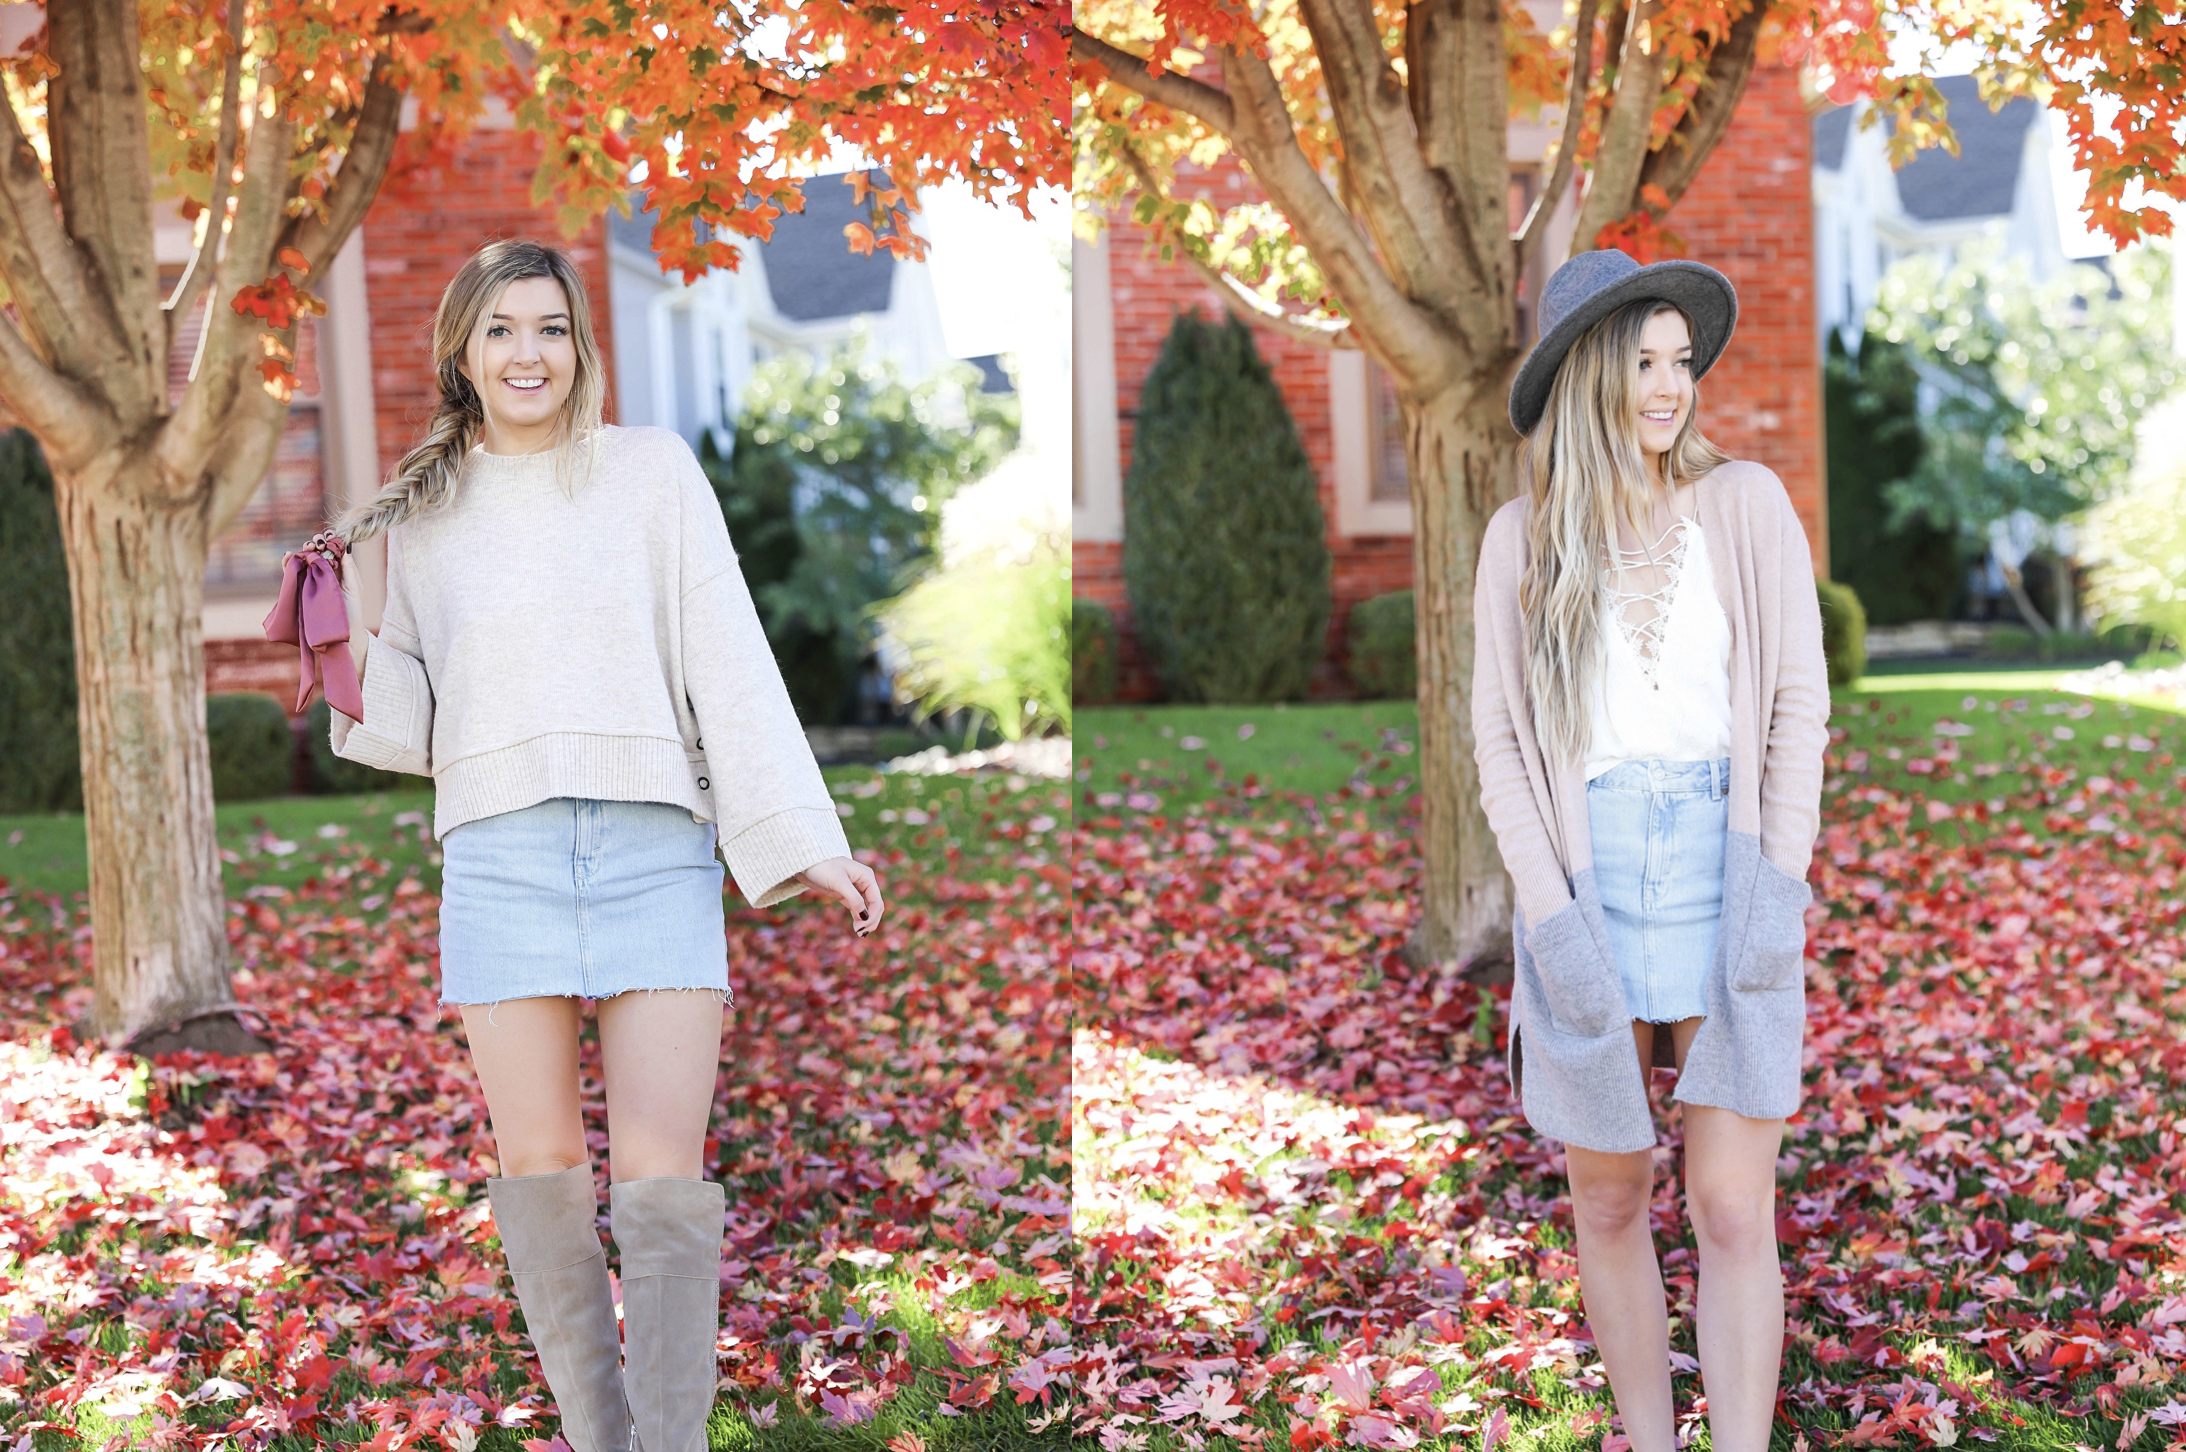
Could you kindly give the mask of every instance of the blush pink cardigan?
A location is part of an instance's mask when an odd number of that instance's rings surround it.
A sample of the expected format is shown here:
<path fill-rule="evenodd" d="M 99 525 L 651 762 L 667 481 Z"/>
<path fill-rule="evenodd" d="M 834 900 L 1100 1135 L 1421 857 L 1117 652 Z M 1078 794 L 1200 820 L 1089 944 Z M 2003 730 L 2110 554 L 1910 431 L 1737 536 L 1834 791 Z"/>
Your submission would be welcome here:
<path fill-rule="evenodd" d="M 1786 1118 L 1799 1106 L 1804 1022 L 1804 916 L 1812 895 L 1805 878 L 1817 832 L 1829 698 L 1811 550 L 1781 480 L 1760 463 L 1731 460 L 1697 481 L 1696 505 L 1720 602 L 1731 627 L 1730 681 L 1733 725 L 1721 928 L 1704 989 L 1707 1012 L 1674 1093 L 1681 1102 L 1719 1106 L 1756 1119 Z M 1582 763 L 1577 758 L 1549 760 L 1535 736 L 1525 685 L 1519 584 L 1527 565 L 1526 498 L 1500 507 L 1485 530 L 1475 583 L 1472 721 L 1482 803 L 1515 889 L 1514 976 L 1508 1070 L 1528 1121 L 1538 1132 L 1606 1153 L 1647 1149 L 1657 1141 L 1593 873 Z"/>

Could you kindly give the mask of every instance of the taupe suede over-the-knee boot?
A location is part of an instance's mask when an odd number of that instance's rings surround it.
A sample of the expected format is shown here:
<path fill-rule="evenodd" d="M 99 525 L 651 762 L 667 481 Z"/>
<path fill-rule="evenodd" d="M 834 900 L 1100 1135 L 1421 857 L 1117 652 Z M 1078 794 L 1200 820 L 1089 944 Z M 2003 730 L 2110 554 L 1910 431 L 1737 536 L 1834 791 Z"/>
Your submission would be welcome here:
<path fill-rule="evenodd" d="M 631 1452 L 632 1425 L 624 1390 L 617 1322 L 604 1253 L 595 1228 L 596 1193 L 589 1164 L 556 1173 L 486 1180 L 490 1204 L 527 1327 L 561 1417 L 563 1436 L 577 1452 Z"/>
<path fill-rule="evenodd" d="M 707 1452 L 705 1430 L 718 1379 L 715 1347 L 718 1329 L 719 1265 L 724 1232 L 725 1189 L 716 1182 L 668 1177 L 655 1177 L 614 1183 L 610 1190 L 612 1232 L 619 1252 L 626 1341 L 626 1392 L 635 1424 L 636 1452 Z"/>

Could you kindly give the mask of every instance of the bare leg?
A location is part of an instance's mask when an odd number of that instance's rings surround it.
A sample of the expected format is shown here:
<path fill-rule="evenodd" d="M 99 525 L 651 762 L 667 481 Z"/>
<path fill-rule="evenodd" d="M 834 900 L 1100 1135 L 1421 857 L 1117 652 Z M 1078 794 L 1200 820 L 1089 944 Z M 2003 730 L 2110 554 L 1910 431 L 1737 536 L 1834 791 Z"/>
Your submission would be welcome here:
<path fill-rule="evenodd" d="M 610 1177 L 615 1183 L 657 1177 L 704 1179 L 703 1146 L 718 1074 L 725 1009 L 716 995 L 705 990 L 628 991 L 598 1002 L 609 1128 Z"/>
<path fill-rule="evenodd" d="M 473 1064 L 486 1096 L 501 1174 L 507 1178 L 550 1174 L 588 1163 L 578 1088 L 579 1001 L 572 997 L 548 996 L 461 1006 Z"/>
<path fill-rule="evenodd" d="M 1751 1119 L 1717 1106 L 1683 1105 L 1687 1203 L 1699 1248 L 1696 1330 L 1703 1382 L 1708 1396 L 1711 1445 L 1718 1452 L 1763 1452 L 1768 1447 L 1780 1376 L 1784 1330 L 1783 1288 L 1774 1223 L 1776 1158 L 1781 1147 L 1784 1121 Z"/>
<path fill-rule="evenodd" d="M 1573 1202 L 1581 1288 L 1587 1322 L 1610 1382 L 1616 1406 L 1635 1452 L 1669 1452 L 1675 1445 L 1665 1298 L 1649 1220 L 1653 1173 L 1652 1152 L 1607 1153 L 1566 1145 L 1566 1161 Z M 1643 1074 L 1651 1053 L 1654 1025 L 1635 1020 L 1633 1028 Z"/>

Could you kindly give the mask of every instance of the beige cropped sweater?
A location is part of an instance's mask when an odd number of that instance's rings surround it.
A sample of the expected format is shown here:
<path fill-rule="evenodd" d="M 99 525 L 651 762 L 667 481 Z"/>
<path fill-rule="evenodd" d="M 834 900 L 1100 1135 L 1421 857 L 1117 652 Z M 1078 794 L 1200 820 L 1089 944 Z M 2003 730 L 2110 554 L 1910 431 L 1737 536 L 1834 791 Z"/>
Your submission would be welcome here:
<path fill-rule="evenodd" d="M 740 891 L 757 907 L 803 891 L 793 874 L 849 850 L 841 824 L 766 640 L 715 495 L 689 445 L 668 429 L 607 426 L 593 477 L 570 498 L 554 480 L 552 453 L 512 456 L 470 451 L 452 501 L 388 530 L 386 603 L 381 630 L 365 645 L 361 722 L 334 711 L 330 739 L 335 753 L 371 766 L 431 776 L 436 786 L 434 833 L 443 837 L 466 822 L 562 796 L 680 804 L 698 821 L 716 821 L 719 850 Z"/>

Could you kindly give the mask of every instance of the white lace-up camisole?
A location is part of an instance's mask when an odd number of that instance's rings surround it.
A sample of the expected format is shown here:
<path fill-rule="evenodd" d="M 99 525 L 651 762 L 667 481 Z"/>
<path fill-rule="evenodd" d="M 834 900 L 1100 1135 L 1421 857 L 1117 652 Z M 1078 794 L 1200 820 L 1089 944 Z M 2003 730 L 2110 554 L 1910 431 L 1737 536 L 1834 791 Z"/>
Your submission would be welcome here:
<path fill-rule="evenodd" d="M 1680 518 L 1653 548 L 1653 557 L 1664 564 L 1664 582 L 1653 592 L 1619 592 L 1613 574 L 1605 571 L 1601 594 L 1603 662 L 1590 697 L 1590 732 L 1584 774 L 1589 782 L 1622 762 L 1637 760 L 1713 760 L 1729 755 L 1732 722 L 1729 692 L 1730 627 L 1718 598 L 1698 519 Z M 1636 628 L 1626 620 L 1628 605 L 1642 597 L 1655 603 L 1653 615 Z M 1646 565 L 1648 550 L 1619 551 L 1620 561 L 1627 567 Z"/>

